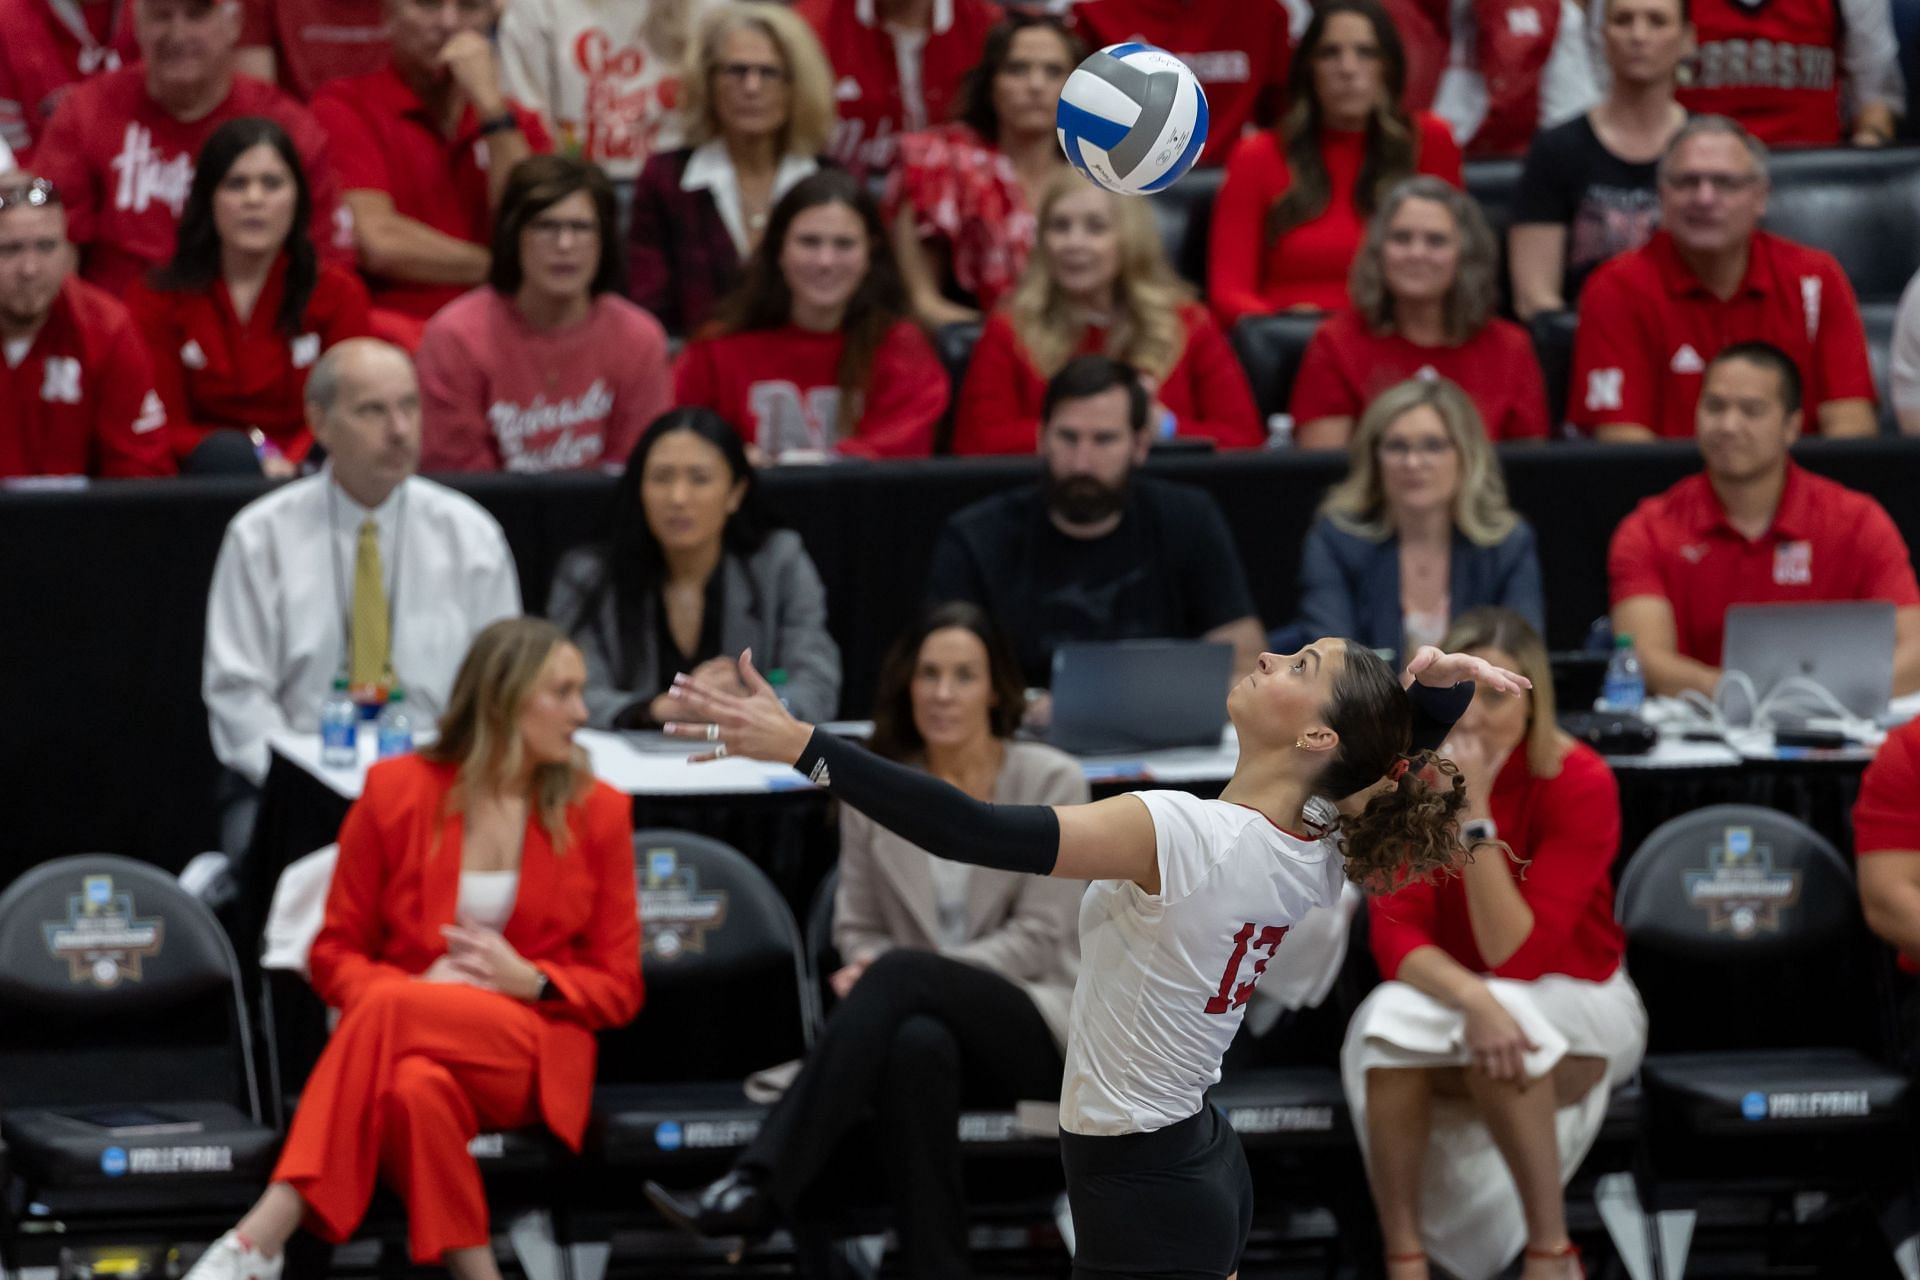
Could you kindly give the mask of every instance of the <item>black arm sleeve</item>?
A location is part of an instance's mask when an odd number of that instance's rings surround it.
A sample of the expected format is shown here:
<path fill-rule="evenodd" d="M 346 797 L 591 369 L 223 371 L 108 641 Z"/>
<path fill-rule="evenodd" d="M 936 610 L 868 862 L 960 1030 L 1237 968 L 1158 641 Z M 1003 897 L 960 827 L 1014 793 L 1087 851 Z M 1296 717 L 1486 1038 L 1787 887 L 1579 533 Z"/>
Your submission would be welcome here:
<path fill-rule="evenodd" d="M 994 869 L 1040 875 L 1050 874 L 1058 859 L 1060 834 L 1057 815 L 1046 805 L 997 805 L 981 802 L 919 770 L 889 761 L 817 727 L 794 768 L 879 824 L 939 857 Z"/>
<path fill-rule="evenodd" d="M 1412 751 L 1436 751 L 1473 699 L 1476 684 L 1470 681 L 1443 688 L 1424 685 L 1416 681 L 1407 691 L 1412 708 Z"/>

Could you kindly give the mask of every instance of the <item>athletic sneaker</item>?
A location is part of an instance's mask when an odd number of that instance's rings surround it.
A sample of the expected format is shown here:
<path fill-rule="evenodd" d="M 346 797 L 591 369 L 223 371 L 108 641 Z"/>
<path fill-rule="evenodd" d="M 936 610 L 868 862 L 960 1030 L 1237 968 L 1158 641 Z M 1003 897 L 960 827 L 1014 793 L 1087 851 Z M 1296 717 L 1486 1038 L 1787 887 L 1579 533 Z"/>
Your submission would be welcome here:
<path fill-rule="evenodd" d="M 253 1248 L 243 1245 L 234 1231 L 230 1230 L 213 1243 L 186 1274 L 183 1280 L 279 1280 L 284 1266 L 284 1255 L 269 1257 Z"/>

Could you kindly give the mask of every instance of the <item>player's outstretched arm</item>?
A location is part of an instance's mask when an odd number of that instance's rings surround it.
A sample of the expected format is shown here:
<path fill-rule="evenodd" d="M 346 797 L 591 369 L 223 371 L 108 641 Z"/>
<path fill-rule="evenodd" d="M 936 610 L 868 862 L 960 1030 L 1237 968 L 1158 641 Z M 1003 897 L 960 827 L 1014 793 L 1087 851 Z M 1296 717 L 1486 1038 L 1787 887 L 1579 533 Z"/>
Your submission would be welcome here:
<path fill-rule="evenodd" d="M 1158 869 L 1153 824 L 1143 803 L 1123 796 L 1084 806 L 998 805 L 982 802 L 924 772 L 886 760 L 850 742 L 795 719 L 752 665 L 750 650 L 739 659 L 739 676 L 749 693 L 741 696 L 696 677 L 676 676 L 673 690 L 716 726 L 712 749 L 693 757 L 697 762 L 733 755 L 791 765 L 882 826 L 939 857 L 997 869 L 1076 879 L 1131 879 L 1157 891 Z M 670 736 L 708 739 L 708 724 L 668 723 Z"/>

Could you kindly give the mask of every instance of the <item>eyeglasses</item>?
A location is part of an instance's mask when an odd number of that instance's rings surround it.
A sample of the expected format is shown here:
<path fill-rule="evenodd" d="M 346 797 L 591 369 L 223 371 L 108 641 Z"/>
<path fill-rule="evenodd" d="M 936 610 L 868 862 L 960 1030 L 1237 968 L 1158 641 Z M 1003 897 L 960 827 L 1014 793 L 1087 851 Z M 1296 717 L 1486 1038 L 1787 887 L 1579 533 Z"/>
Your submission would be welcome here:
<path fill-rule="evenodd" d="M 599 225 L 596 221 L 575 219 L 555 219 L 540 217 L 532 220 L 526 226 L 526 230 L 544 243 L 555 244 L 567 238 L 585 239 L 599 236 Z"/>
<path fill-rule="evenodd" d="M 1390 461 L 1403 463 L 1416 459 L 1437 461 L 1453 451 L 1454 445 L 1449 438 L 1425 438 L 1420 440 L 1390 439 L 1382 442 L 1379 446 L 1380 455 Z"/>
<path fill-rule="evenodd" d="M 764 80 L 770 84 L 782 84 L 788 80 L 789 75 L 785 68 L 769 64 L 736 63 L 717 64 L 714 69 L 714 74 L 737 85 L 745 86 L 755 79 Z"/>
<path fill-rule="evenodd" d="M 1662 178 L 1662 184 L 1671 191 L 1685 193 L 1704 185 L 1717 195 L 1725 196 L 1749 190 L 1762 181 L 1761 175 L 1753 173 L 1743 174 L 1711 173 L 1669 173 Z"/>
<path fill-rule="evenodd" d="M 61 201 L 54 184 L 45 178 L 35 178 L 28 182 L 0 186 L 0 210 L 15 207 L 39 208 L 59 205 Z"/>

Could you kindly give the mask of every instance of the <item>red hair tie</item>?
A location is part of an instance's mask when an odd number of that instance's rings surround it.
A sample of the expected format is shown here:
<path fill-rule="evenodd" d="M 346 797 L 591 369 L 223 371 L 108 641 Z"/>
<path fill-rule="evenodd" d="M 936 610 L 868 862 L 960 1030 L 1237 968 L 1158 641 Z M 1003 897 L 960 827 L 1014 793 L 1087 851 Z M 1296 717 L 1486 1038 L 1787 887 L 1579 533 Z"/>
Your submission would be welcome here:
<path fill-rule="evenodd" d="M 1404 777 L 1408 770 L 1410 761 L 1404 756 L 1395 761 L 1391 767 L 1387 776 L 1389 780 L 1397 783 Z"/>

